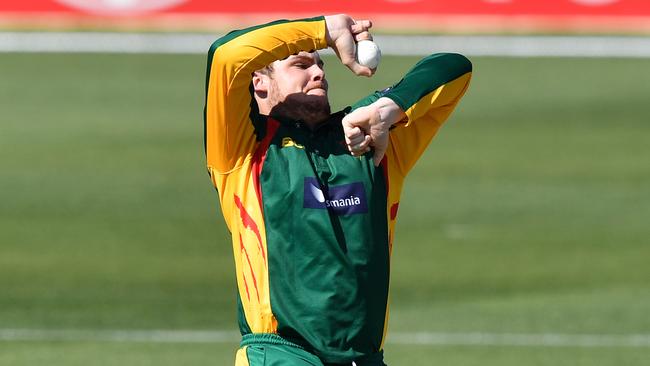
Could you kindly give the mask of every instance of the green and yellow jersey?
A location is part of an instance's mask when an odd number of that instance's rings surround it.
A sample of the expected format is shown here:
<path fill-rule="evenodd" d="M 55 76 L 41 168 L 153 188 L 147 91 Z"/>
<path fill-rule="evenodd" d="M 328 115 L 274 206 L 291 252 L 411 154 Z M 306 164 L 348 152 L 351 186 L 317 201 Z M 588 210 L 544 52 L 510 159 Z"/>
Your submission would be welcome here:
<path fill-rule="evenodd" d="M 257 336 L 281 339 L 301 347 L 328 363 L 341 363 L 380 357 L 386 332 L 391 248 L 401 190 L 406 176 L 466 91 L 471 77 L 471 64 L 465 57 L 455 54 L 435 54 L 421 60 L 398 82 L 388 89 L 373 94 L 340 112 L 332 114 L 327 122 L 312 131 L 301 122 L 260 115 L 251 92 L 251 73 L 275 61 L 299 52 L 327 48 L 324 17 L 291 21 L 279 21 L 231 33 L 216 41 L 209 50 L 206 86 L 205 124 L 205 144 L 209 176 L 217 190 L 224 218 L 231 233 L 238 287 L 239 325 L 245 340 Z M 340 119 L 349 111 L 372 102 L 381 97 L 392 98 L 406 113 L 408 118 L 392 127 L 387 152 L 379 167 L 374 166 L 371 152 L 360 158 L 350 156 L 345 143 Z"/>

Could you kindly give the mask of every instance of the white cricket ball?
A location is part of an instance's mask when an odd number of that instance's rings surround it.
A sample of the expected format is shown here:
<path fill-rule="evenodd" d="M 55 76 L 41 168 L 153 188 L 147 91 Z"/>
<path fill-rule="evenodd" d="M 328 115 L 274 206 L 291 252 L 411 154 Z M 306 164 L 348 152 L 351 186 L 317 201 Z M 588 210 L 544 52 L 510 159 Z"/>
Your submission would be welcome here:
<path fill-rule="evenodd" d="M 368 40 L 362 40 L 357 43 L 357 55 L 356 53 L 357 62 L 362 65 L 373 69 L 377 68 L 381 58 L 381 52 L 377 44 L 372 41 Z"/>

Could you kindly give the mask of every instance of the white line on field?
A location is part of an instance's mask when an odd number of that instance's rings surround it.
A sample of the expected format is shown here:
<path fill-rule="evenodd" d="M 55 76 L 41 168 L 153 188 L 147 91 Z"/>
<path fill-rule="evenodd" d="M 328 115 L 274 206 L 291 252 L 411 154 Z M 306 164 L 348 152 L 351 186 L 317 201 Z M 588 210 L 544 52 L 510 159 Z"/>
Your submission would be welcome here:
<path fill-rule="evenodd" d="M 551 56 L 556 57 L 627 57 L 650 58 L 650 37 L 638 36 L 456 36 L 376 35 L 375 40 L 379 45 L 384 55 L 426 55 L 437 52 L 457 52 L 471 56 L 499 56 L 522 57 Z M 100 32 L 0 32 L 0 52 L 22 52 L 135 53 L 206 54 L 211 44 L 220 35 L 200 33 L 132 33 Z"/>
<path fill-rule="evenodd" d="M 443 346 L 516 346 L 539 347 L 627 347 L 646 348 L 650 347 L 650 334 L 617 335 L 613 334 L 559 334 L 549 333 L 535 334 L 513 333 L 492 333 L 478 332 L 466 333 L 444 332 L 394 332 L 389 334 L 387 344 Z M 239 339 L 239 332 L 220 330 L 205 331 L 193 330 L 83 330 L 61 329 L 55 330 L 33 329 L 0 329 L 0 341 L 35 341 L 114 342 L 173 343 L 237 343 Z"/>
<path fill-rule="evenodd" d="M 215 330 L 210 331 L 188 330 L 84 330 L 62 329 L 44 330 L 46 329 L 0 329 L 0 341 L 85 341 L 108 342 L 133 342 L 156 343 L 223 343 L 236 342 L 240 336 L 239 332 Z"/>
<path fill-rule="evenodd" d="M 650 334 L 626 335 L 600 334 L 547 334 L 491 333 L 447 333 L 417 332 L 415 333 L 403 333 L 389 334 L 387 342 L 398 344 L 423 345 L 460 345 L 491 346 L 522 346 L 547 347 L 650 347 Z"/>

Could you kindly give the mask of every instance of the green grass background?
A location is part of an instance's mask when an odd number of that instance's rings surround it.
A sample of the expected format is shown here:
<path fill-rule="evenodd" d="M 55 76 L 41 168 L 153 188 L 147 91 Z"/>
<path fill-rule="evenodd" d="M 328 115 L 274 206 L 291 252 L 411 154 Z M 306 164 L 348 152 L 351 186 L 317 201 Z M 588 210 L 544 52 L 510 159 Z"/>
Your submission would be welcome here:
<path fill-rule="evenodd" d="M 394 249 L 391 289 L 391 331 L 650 335 L 650 72 L 650 59 L 474 58 L 474 78 L 468 94 L 409 177 L 403 194 Z M 228 235 L 204 167 L 202 117 L 205 65 L 204 56 L 25 54 L 1 54 L 0 63 L 0 329 L 162 329 L 236 329 L 234 268 Z M 0 340 L 0 365 L 231 365 L 237 344 L 174 344 Z M 644 365 L 650 357 L 649 347 L 560 348 L 496 346 L 410 346 L 390 343 L 390 331 L 385 355 L 389 365 Z M 398 79 L 418 58 L 386 57 L 373 79 L 354 78 L 330 56 L 326 59 L 333 106 L 339 108 Z"/>

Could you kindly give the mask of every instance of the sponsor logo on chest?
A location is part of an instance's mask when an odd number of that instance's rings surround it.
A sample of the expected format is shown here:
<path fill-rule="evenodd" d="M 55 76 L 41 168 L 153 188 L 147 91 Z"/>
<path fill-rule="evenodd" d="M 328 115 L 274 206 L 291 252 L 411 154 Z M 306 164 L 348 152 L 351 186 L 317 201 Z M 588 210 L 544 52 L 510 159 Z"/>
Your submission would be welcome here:
<path fill-rule="evenodd" d="M 346 215 L 363 213 L 367 213 L 368 209 L 366 195 L 363 183 L 359 182 L 335 186 L 322 187 L 316 178 L 312 177 L 306 177 L 304 181 L 304 202 L 303 207 L 313 209 L 327 209 L 339 215 Z"/>

